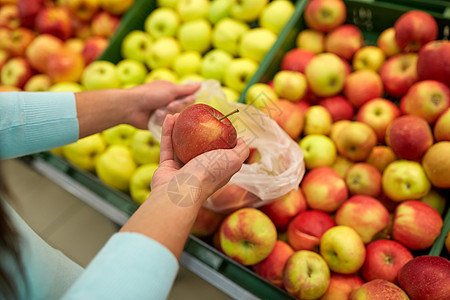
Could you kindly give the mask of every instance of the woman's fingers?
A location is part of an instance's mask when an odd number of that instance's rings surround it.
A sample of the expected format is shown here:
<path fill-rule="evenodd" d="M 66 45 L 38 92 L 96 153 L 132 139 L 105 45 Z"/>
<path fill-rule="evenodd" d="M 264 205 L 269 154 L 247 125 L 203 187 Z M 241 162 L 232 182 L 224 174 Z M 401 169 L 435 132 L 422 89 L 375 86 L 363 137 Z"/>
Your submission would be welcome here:
<path fill-rule="evenodd" d="M 174 158 L 173 148 L 172 143 L 172 132 L 176 117 L 173 115 L 168 114 L 165 118 L 162 127 L 162 131 L 160 147 L 160 164 L 168 160 L 173 160 Z"/>
<path fill-rule="evenodd" d="M 174 97 L 175 99 L 188 96 L 193 94 L 194 93 L 200 88 L 201 84 L 202 83 L 196 82 L 194 83 L 184 84 L 176 85 L 174 89 L 175 94 Z"/>

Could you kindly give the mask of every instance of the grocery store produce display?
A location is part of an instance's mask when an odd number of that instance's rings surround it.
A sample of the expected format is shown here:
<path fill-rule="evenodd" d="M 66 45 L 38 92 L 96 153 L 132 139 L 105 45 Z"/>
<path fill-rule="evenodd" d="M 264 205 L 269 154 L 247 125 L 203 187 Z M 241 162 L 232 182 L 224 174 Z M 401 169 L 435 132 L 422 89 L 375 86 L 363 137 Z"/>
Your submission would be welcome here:
<path fill-rule="evenodd" d="M 450 250 L 448 200 L 450 196 L 450 43 L 444 35 L 450 21 L 424 2 L 413 1 L 421 10 L 396 4 L 349 0 L 274 1 L 260 0 L 208 0 L 150 1 L 146 7 L 139 1 L 122 1 L 108 7 L 109 1 L 61 1 L 49 6 L 47 1 L 31 1 L 36 8 L 35 12 L 21 12 L 21 3 L 30 2 L 18 0 L 16 4 L 2 5 L 0 9 L 0 48 L 1 90 L 54 91 L 75 91 L 103 88 L 126 88 L 156 80 L 167 80 L 179 83 L 214 79 L 219 82 L 227 100 L 255 106 L 270 117 L 296 142 L 303 152 L 306 173 L 298 188 L 259 207 L 251 207 L 243 201 L 249 192 L 232 184 L 222 196 L 224 200 L 231 198 L 239 204 L 232 210 L 218 211 L 202 208 L 191 232 L 195 239 L 187 248 L 199 243 L 208 254 L 212 253 L 255 280 L 262 278 L 267 286 L 259 291 L 251 283 L 237 282 L 261 297 L 315 299 L 450 299 L 448 257 Z M 159 143 L 149 132 L 123 124 L 50 152 L 141 205 L 149 195 L 151 178 L 159 161 Z M 129 13 L 135 13 L 140 4 L 149 11 L 132 22 L 119 24 L 120 16 L 130 7 Z M 246 164 L 257 164 L 262 158 L 257 148 L 252 148 Z M 48 10 L 62 21 L 53 28 L 45 14 Z M 64 24 L 67 14 L 77 21 Z M 69 61 L 68 69 L 63 69 L 61 61 Z M 414 274 L 432 272 L 419 279 Z M 271 288 L 272 296 L 261 294 Z M 234 281 L 240 281 L 239 276 L 230 274 Z"/>

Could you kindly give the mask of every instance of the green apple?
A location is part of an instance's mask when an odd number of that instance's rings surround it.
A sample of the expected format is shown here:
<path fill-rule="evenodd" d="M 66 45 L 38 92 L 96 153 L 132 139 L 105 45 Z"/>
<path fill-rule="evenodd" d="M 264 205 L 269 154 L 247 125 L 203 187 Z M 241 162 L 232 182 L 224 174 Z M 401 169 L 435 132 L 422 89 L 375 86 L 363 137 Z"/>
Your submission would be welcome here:
<path fill-rule="evenodd" d="M 249 87 L 246 94 L 245 99 L 246 104 L 254 106 L 259 109 L 263 109 L 267 108 L 270 104 L 275 102 L 279 100 L 278 96 L 272 88 L 268 84 L 262 83 L 255 83 Z M 279 113 L 278 111 L 275 113 Z"/>
<path fill-rule="evenodd" d="M 131 151 L 128 147 L 121 145 L 111 145 L 102 153 L 97 157 L 95 168 L 97 175 L 102 182 L 111 187 L 125 192 L 129 190 L 129 185 L 131 177 L 137 167 L 135 162 L 133 159 Z"/>
<path fill-rule="evenodd" d="M 277 1 L 272 1 L 266 5 L 263 9 L 259 18 L 259 23 L 261 27 L 266 28 L 270 30 L 274 33 L 278 35 L 284 27 L 291 17 L 295 10 L 295 6 L 291 1 L 287 0 L 279 0 Z"/>
<path fill-rule="evenodd" d="M 144 80 L 147 74 L 147 69 L 144 63 L 138 61 L 133 59 L 122 59 L 117 65 L 117 72 L 122 86 L 132 84 L 137 85 L 141 84 Z"/>
<path fill-rule="evenodd" d="M 237 91 L 238 92 L 242 92 L 251 78 L 258 69 L 258 64 L 254 61 L 250 59 L 244 58 L 234 58 L 229 64 L 225 71 L 224 76 L 224 84 L 229 87 Z"/>
<path fill-rule="evenodd" d="M 157 7 L 166 7 L 173 8 L 175 9 L 177 5 L 178 0 L 157 0 Z"/>
<path fill-rule="evenodd" d="M 155 163 L 150 163 L 139 166 L 131 176 L 129 188 L 130 194 L 133 200 L 140 204 L 144 203 L 150 195 L 151 191 L 151 182 L 154 172 L 158 169 L 159 164 Z"/>
<path fill-rule="evenodd" d="M 116 65 L 108 61 L 98 60 L 100 61 L 94 61 L 86 67 L 83 71 L 81 79 L 82 84 L 86 90 L 90 90 L 105 89 L 112 88 L 112 89 L 120 87 L 120 79 L 118 74 Z"/>
<path fill-rule="evenodd" d="M 238 101 L 240 97 L 239 93 L 232 89 L 228 87 L 222 87 L 222 90 L 225 95 L 226 100 L 230 102 L 238 102 Z"/>
<path fill-rule="evenodd" d="M 144 84 L 155 80 L 164 80 L 176 83 L 178 80 L 178 75 L 172 70 L 168 68 L 156 68 L 148 73 L 144 80 Z"/>
<path fill-rule="evenodd" d="M 74 143 L 69 144 L 62 147 L 62 151 L 63 155 L 70 163 L 79 168 L 87 171 L 92 172 L 95 170 L 95 163 L 98 155 L 104 152 L 106 148 L 106 143 L 103 137 L 99 134 L 95 134 L 80 139 Z"/>
<path fill-rule="evenodd" d="M 280 98 L 295 102 L 302 98 L 306 94 L 307 86 L 306 78 L 302 73 L 292 71 L 284 70 L 276 73 L 273 79 L 274 88 Z"/>
<path fill-rule="evenodd" d="M 188 74 L 184 76 L 179 78 L 178 83 L 181 84 L 192 82 L 201 82 L 205 80 L 206 79 L 202 76 L 198 74 Z"/>
<path fill-rule="evenodd" d="M 215 24 L 222 19 L 230 16 L 229 12 L 232 4 L 233 4 L 233 0 L 213 0 L 210 5 L 209 11 L 208 14 L 208 20 L 213 24 Z"/>
<path fill-rule="evenodd" d="M 239 20 L 246 22 L 249 22 L 257 20 L 262 11 L 267 4 L 269 0 L 241 0 L 234 2 L 230 9 L 230 13 L 233 18 Z"/>
<path fill-rule="evenodd" d="M 190 50 L 192 51 L 187 51 L 183 52 L 175 58 L 172 68 L 180 77 L 190 74 L 196 73 L 199 71 L 202 61 L 202 55 L 197 51 Z"/>
<path fill-rule="evenodd" d="M 189 21 L 182 24 L 178 30 L 177 37 L 179 41 L 182 48 L 186 51 L 192 50 L 197 51 L 203 54 L 210 49 L 211 45 L 211 40 L 212 28 L 210 24 L 207 20 L 203 19 L 196 19 L 198 20 Z"/>
<path fill-rule="evenodd" d="M 313 105 L 308 108 L 305 113 L 305 118 L 303 132 L 304 135 L 315 134 L 320 134 L 327 135 L 330 133 L 332 124 L 332 118 L 330 114 L 327 109 L 322 106 L 318 105 Z"/>
<path fill-rule="evenodd" d="M 171 37 L 166 37 L 158 39 L 154 42 L 150 48 L 149 54 L 146 61 L 147 66 L 151 69 L 162 68 L 160 67 L 170 68 L 174 59 L 181 53 L 181 47 L 179 42 L 175 38 Z"/>
<path fill-rule="evenodd" d="M 138 129 L 133 136 L 132 141 L 131 148 L 133 155 L 134 160 L 139 164 L 158 163 L 160 158 L 160 144 L 152 135 L 149 130 L 142 130 Z"/>
<path fill-rule="evenodd" d="M 224 50 L 234 56 L 238 55 L 238 48 L 241 37 L 246 32 L 250 29 L 249 25 L 243 22 L 229 18 L 222 19 L 214 26 L 212 34 L 212 43 L 215 48 Z"/>
<path fill-rule="evenodd" d="M 179 15 L 184 22 L 190 21 L 198 19 L 206 19 L 209 10 L 210 4 L 210 0 L 178 0 L 177 3 L 176 9 Z"/>
<path fill-rule="evenodd" d="M 346 68 L 342 60 L 337 55 L 330 53 L 322 53 L 316 55 L 310 60 L 305 69 L 305 74 L 312 92 L 318 96 L 325 97 L 333 96 L 341 92 L 344 86 L 346 74 Z"/>
<path fill-rule="evenodd" d="M 28 79 L 24 86 L 23 90 L 28 92 L 32 92 L 47 91 L 52 85 L 52 81 L 50 77 L 46 74 L 36 74 L 34 75 Z"/>
<path fill-rule="evenodd" d="M 320 134 L 312 134 L 304 137 L 300 140 L 299 145 L 303 152 L 305 164 L 307 169 L 312 169 L 316 167 L 325 166 L 331 166 L 335 162 L 337 155 L 337 151 L 334 143 L 328 136 Z"/>
<path fill-rule="evenodd" d="M 180 18 L 177 12 L 173 9 L 165 7 L 161 7 L 154 10 L 149 14 L 145 20 L 144 26 L 144 30 L 152 36 L 153 38 L 158 39 L 164 37 L 174 37 L 177 31 L 180 24 Z"/>
<path fill-rule="evenodd" d="M 374 46 L 365 46 L 356 51 L 352 60 L 353 69 L 356 70 L 369 69 L 378 72 L 383 64 L 386 58 L 386 56 L 382 49 L 378 47 Z"/>
<path fill-rule="evenodd" d="M 242 35 L 241 40 L 239 44 L 239 49 L 238 51 L 241 57 L 252 59 L 257 62 L 261 62 L 264 58 L 268 51 L 270 50 L 277 39 L 277 35 L 268 29 L 262 28 L 254 28 L 249 30 Z"/>
<path fill-rule="evenodd" d="M 439 193 L 436 189 L 431 189 L 428 194 L 421 198 L 420 201 L 424 202 L 432 207 L 441 215 L 444 213 L 447 201 L 445 197 Z"/>
<path fill-rule="evenodd" d="M 218 49 L 213 49 L 205 54 L 202 61 L 200 68 L 200 74 L 207 78 L 214 79 L 220 82 L 223 82 L 224 73 L 226 68 L 233 59 L 233 56 L 224 50 Z"/>
<path fill-rule="evenodd" d="M 102 132 L 103 137 L 104 137 L 107 144 L 110 145 L 117 145 L 115 144 L 131 147 L 133 139 L 134 134 L 137 132 L 137 128 L 127 124 L 119 124 L 103 131 Z"/>
<path fill-rule="evenodd" d="M 59 82 L 49 87 L 48 91 L 53 92 L 80 92 L 84 90 L 83 86 L 78 83 L 74 82 Z"/>
<path fill-rule="evenodd" d="M 153 39 L 150 34 L 144 31 L 138 30 L 134 30 L 127 34 L 124 38 L 121 45 L 121 53 L 123 58 L 135 59 L 141 62 L 145 62 L 148 57 L 150 48 L 153 43 Z"/>

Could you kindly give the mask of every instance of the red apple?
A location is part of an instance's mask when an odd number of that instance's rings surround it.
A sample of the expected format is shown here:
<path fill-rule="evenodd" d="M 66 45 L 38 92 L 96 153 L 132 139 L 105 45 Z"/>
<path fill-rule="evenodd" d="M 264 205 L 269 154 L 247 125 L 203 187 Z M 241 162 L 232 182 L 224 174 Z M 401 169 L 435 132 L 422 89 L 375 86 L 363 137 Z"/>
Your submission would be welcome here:
<path fill-rule="evenodd" d="M 331 273 L 329 286 L 326 292 L 319 300 L 329 300 L 344 299 L 348 299 L 352 291 L 356 290 L 365 283 L 358 275 L 347 275 L 335 273 Z"/>
<path fill-rule="evenodd" d="M 351 195 L 365 195 L 373 197 L 378 197 L 381 192 L 381 180 L 382 176 L 380 171 L 375 167 L 368 163 L 360 162 L 354 164 L 350 167 L 346 173 L 345 178 L 346 183 L 348 188 Z"/>
<path fill-rule="evenodd" d="M 27 28 L 23 27 L 18 27 L 20 28 L 13 29 L 5 42 L 6 42 L 4 49 L 12 56 L 24 56 L 26 52 L 27 48 L 34 39 L 35 35 L 33 31 Z"/>
<path fill-rule="evenodd" d="M 100 1 L 96 0 L 65 0 L 66 5 L 73 16 L 83 21 L 90 21 L 100 8 Z"/>
<path fill-rule="evenodd" d="M 373 147 L 376 145 L 377 139 L 376 135 L 373 129 L 368 125 L 364 123 L 356 121 L 349 121 L 349 124 L 343 124 L 342 129 L 335 133 L 334 141 L 339 154 L 348 159 L 352 161 L 364 161 L 369 155 Z"/>
<path fill-rule="evenodd" d="M 245 206 L 249 206 L 257 202 L 261 201 L 258 197 L 239 186 L 235 184 L 228 184 L 223 187 L 214 193 L 206 203 L 206 206 L 214 211 L 225 213 L 229 213 L 234 211 Z"/>
<path fill-rule="evenodd" d="M 377 145 L 372 148 L 372 149 L 369 155 L 366 160 L 366 162 L 374 166 L 375 167 L 382 173 L 387 166 L 389 164 L 397 159 L 394 153 L 391 148 L 385 145 Z"/>
<path fill-rule="evenodd" d="M 69 13 L 67 9 L 63 7 L 50 7 L 44 9 L 40 11 L 36 17 L 36 27 L 37 31 L 41 34 L 47 33 L 55 36 L 61 39 L 61 40 L 65 40 L 71 37 L 73 33 L 72 28 L 71 21 Z"/>
<path fill-rule="evenodd" d="M 80 81 L 85 65 L 83 57 L 78 53 L 71 51 L 67 49 L 64 49 L 57 52 L 49 54 L 47 62 L 47 73 L 54 83 L 68 81 L 72 82 L 76 82 Z"/>
<path fill-rule="evenodd" d="M 22 89 L 28 80 L 33 74 L 32 68 L 31 67 L 25 58 L 21 57 L 16 57 L 10 59 L 3 67 L 1 71 L 1 84 L 8 86 L 13 86 Z"/>
<path fill-rule="evenodd" d="M 225 215 L 220 213 L 215 212 L 203 206 L 201 206 L 198 213 L 195 221 L 191 229 L 191 234 L 200 237 L 207 237 L 213 234 L 218 228 L 225 217 Z"/>
<path fill-rule="evenodd" d="M 391 57 L 383 64 L 380 70 L 380 74 L 386 93 L 394 97 L 400 97 L 404 95 L 408 90 L 417 80 L 417 67 L 416 69 L 418 55 L 414 53 L 410 53 L 406 54 L 402 53 Z"/>
<path fill-rule="evenodd" d="M 321 236 L 331 227 L 335 226 L 335 223 L 332 217 L 327 213 L 315 210 L 308 210 L 300 213 L 292 219 L 288 226 L 287 233 L 287 240 L 294 250 L 305 250 L 318 251 Z"/>
<path fill-rule="evenodd" d="M 17 0 L 17 7 L 21 25 L 29 28 L 34 29 L 35 27 L 35 23 L 36 17 L 40 11 L 42 11 L 45 7 L 49 6 L 50 1 L 46 0 Z"/>
<path fill-rule="evenodd" d="M 385 299 L 394 300 L 408 300 L 410 299 L 406 293 L 397 285 L 386 280 L 380 279 L 375 279 L 365 283 L 358 289 L 353 291 L 350 295 L 349 300 L 361 300 L 365 299 L 376 300 L 387 300 Z"/>
<path fill-rule="evenodd" d="M 319 100 L 318 104 L 325 107 L 330 114 L 332 118 L 333 122 L 341 120 L 352 120 L 354 116 L 355 111 L 351 103 L 347 99 L 340 95 L 339 95 Z"/>
<path fill-rule="evenodd" d="M 299 72 L 304 73 L 307 63 L 314 57 L 315 53 L 312 52 L 307 50 L 296 48 L 294 48 L 286 53 L 283 57 L 282 61 L 281 62 L 281 70 L 285 70 Z"/>
<path fill-rule="evenodd" d="M 450 64 L 442 62 L 450 62 L 450 41 L 444 40 L 435 40 L 437 41 L 432 41 L 423 46 L 419 52 L 418 56 L 417 65 L 417 73 L 419 80 L 436 80 L 440 81 L 444 83 L 448 86 L 450 86 Z"/>
<path fill-rule="evenodd" d="M 377 45 L 386 55 L 388 57 L 401 53 L 401 49 L 398 46 L 395 37 L 395 29 L 392 27 L 390 27 L 381 32 L 381 33 L 378 37 L 377 41 Z"/>
<path fill-rule="evenodd" d="M 94 36 L 85 40 L 83 49 L 82 49 L 81 53 L 85 61 L 86 66 L 87 65 L 91 63 L 91 62 L 95 60 L 102 54 L 109 44 L 109 40 L 106 38 L 99 36 Z"/>
<path fill-rule="evenodd" d="M 309 1 L 305 7 L 304 16 L 307 27 L 320 31 L 324 32 L 328 32 L 344 23 L 346 16 L 346 8 L 345 4 L 341 1 L 315 0 L 317 1 Z"/>
<path fill-rule="evenodd" d="M 344 95 L 355 108 L 359 108 L 364 104 L 373 99 L 381 97 L 383 93 L 383 84 L 380 76 L 375 71 L 369 70 L 358 70 L 348 75 L 345 81 L 344 90 Z"/>
<path fill-rule="evenodd" d="M 327 52 L 333 53 L 346 60 L 351 60 L 356 52 L 363 46 L 364 42 L 362 33 L 360 29 L 354 25 L 349 24 L 345 24 L 338 27 L 329 33 L 325 38 L 325 48 Z"/>
<path fill-rule="evenodd" d="M 393 120 L 388 127 L 386 131 L 386 141 L 398 158 L 410 160 L 419 160 L 433 143 L 433 135 L 429 124 L 423 119 L 419 117 L 410 115 L 404 115 Z"/>
<path fill-rule="evenodd" d="M 436 123 L 434 124 L 433 131 L 434 138 L 436 142 L 443 141 L 450 141 L 450 107 L 449 107 L 438 117 Z"/>
<path fill-rule="evenodd" d="M 5 27 L 12 29 L 18 28 L 21 25 L 18 10 L 17 5 L 9 4 L 4 4 L 4 5 L 0 7 L 0 26 Z"/>
<path fill-rule="evenodd" d="M 91 28 L 93 36 L 102 36 L 106 38 L 112 37 L 118 27 L 120 23 L 120 17 L 112 14 L 106 11 L 99 11 L 94 17 L 91 22 Z"/>
<path fill-rule="evenodd" d="M 293 103 L 295 104 L 295 105 L 300 108 L 300 110 L 303 114 L 304 115 L 308 109 L 312 104 L 306 100 L 301 100 Z M 308 94 L 308 89 L 307 92 Z"/>
<path fill-rule="evenodd" d="M 47 61 L 50 54 L 58 52 L 62 49 L 64 44 L 62 40 L 52 35 L 48 34 L 40 34 L 33 40 L 26 50 L 26 57 L 32 67 L 38 72 L 43 73 L 47 73 Z"/>
<path fill-rule="evenodd" d="M 450 299 L 450 264 L 449 260 L 443 257 L 426 255 L 422 255 L 414 258 L 406 264 L 400 270 L 398 276 L 399 285 L 407 292 L 411 299 L 432 300 L 445 300 Z"/>
<path fill-rule="evenodd" d="M 376 279 L 383 279 L 397 284 L 397 276 L 400 269 L 409 261 L 414 257 L 410 251 L 404 246 L 398 242 L 392 240 L 380 239 L 372 242 L 366 246 L 366 258 L 364 264 L 361 269 L 360 272 L 365 281 L 370 281 Z"/>
<path fill-rule="evenodd" d="M 394 25 L 396 42 L 403 51 L 410 52 L 418 52 L 422 46 L 431 41 L 436 40 L 438 33 L 438 26 L 436 20 L 429 14 L 423 11 L 415 10 L 411 10 L 400 16 L 396 21 Z"/>
<path fill-rule="evenodd" d="M 265 107 L 261 109 L 262 112 L 268 114 L 292 139 L 296 140 L 300 135 L 303 129 L 304 125 L 304 113 L 302 113 L 301 109 L 292 102 L 284 99 L 280 99 L 275 102 L 270 101 Z"/>

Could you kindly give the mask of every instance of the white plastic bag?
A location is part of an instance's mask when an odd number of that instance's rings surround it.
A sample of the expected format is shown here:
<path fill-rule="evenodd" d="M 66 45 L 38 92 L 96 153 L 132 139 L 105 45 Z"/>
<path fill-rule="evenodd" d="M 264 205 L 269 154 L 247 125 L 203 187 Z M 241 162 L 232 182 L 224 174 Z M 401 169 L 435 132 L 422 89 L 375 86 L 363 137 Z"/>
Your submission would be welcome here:
<path fill-rule="evenodd" d="M 240 112 L 230 116 L 229 119 L 236 129 L 238 137 L 242 138 L 250 148 L 257 148 L 261 156 L 261 160 L 257 163 L 243 165 L 240 171 L 235 174 L 227 185 L 217 192 L 205 202 L 204 206 L 218 212 L 227 212 L 245 206 L 258 207 L 297 188 L 305 172 L 303 154 L 298 144 L 283 131 L 274 120 L 251 105 L 227 101 L 220 87 L 220 83 L 215 80 L 205 80 L 196 94 L 196 103 L 205 103 L 225 114 L 238 108 Z M 249 192 L 238 203 L 231 201 L 227 205 L 226 201 L 215 202 L 215 195 L 225 191 L 230 185 L 235 185 Z M 166 111 L 160 110 L 151 117 L 149 124 L 149 128 L 155 138 L 161 140 L 161 127 Z"/>

